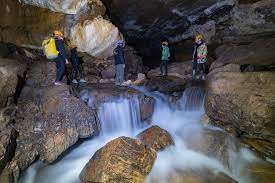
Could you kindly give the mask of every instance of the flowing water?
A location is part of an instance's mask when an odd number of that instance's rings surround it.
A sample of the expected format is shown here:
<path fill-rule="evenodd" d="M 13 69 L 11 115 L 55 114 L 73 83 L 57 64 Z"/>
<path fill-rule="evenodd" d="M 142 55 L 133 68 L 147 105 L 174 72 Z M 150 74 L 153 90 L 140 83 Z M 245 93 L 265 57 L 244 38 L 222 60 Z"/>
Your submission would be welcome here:
<path fill-rule="evenodd" d="M 204 113 L 203 103 L 204 99 L 204 90 L 200 88 L 195 87 L 186 89 L 182 97 L 179 101 L 179 106 L 176 110 L 168 101 L 165 96 L 159 93 L 146 93 L 156 98 L 156 103 L 152 120 L 152 125 L 157 125 L 169 131 L 175 141 L 175 145 L 162 152 L 158 153 L 157 159 L 151 172 L 147 178 L 146 182 L 150 182 L 167 183 L 169 175 L 175 171 L 193 169 L 198 169 L 202 167 L 206 167 L 217 172 L 223 172 L 232 177 L 240 182 L 248 182 L 247 179 L 238 175 L 241 170 L 241 166 L 247 162 L 256 160 L 254 155 L 244 150 L 233 153 L 234 157 L 238 157 L 237 164 L 232 163 L 233 168 L 236 172 L 230 172 L 219 162 L 200 153 L 188 149 L 179 134 L 184 133 L 186 136 L 201 132 L 204 127 L 201 122 L 201 118 Z M 21 177 L 19 183 L 76 183 L 80 182 L 79 175 L 81 171 L 95 152 L 109 141 L 115 138 L 123 135 L 133 137 L 143 130 L 139 111 L 139 103 L 137 97 L 129 99 L 122 99 L 105 103 L 98 109 L 98 115 L 101 122 L 101 131 L 99 136 L 83 143 L 72 150 L 60 160 L 53 164 L 47 165 L 41 162 L 37 162 L 27 169 Z"/>

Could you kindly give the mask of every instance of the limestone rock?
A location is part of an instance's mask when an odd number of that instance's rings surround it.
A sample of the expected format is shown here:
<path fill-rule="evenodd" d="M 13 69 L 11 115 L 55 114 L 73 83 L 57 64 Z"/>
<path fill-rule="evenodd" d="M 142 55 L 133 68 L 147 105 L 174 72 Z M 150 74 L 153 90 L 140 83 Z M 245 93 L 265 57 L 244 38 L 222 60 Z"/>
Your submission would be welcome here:
<path fill-rule="evenodd" d="M 9 42 L 22 46 L 22 45 L 36 48 L 41 47 L 42 41 L 52 35 L 53 30 L 59 30 L 63 31 L 66 37 L 70 38 L 73 43 L 77 45 L 80 51 L 84 51 L 96 57 L 105 58 L 112 56 L 114 47 L 119 35 L 118 29 L 109 21 L 103 18 L 105 14 L 105 6 L 98 0 L 85 0 L 81 1 L 73 0 L 60 1 L 54 0 L 49 1 L 39 0 L 25 0 L 26 5 L 21 4 L 16 0 L 4 0 L 0 9 L 3 13 L 3 17 L 0 21 L 1 26 L 0 41 Z M 75 15 L 66 15 L 69 14 L 74 14 L 82 8 L 86 7 L 87 10 L 81 10 L 79 14 Z M 50 11 L 50 9 L 57 12 Z"/>
<path fill-rule="evenodd" d="M 257 182 L 266 183 L 272 183 L 274 180 L 275 172 L 275 168 L 274 164 L 263 162 L 255 162 L 257 163 L 252 163 L 247 167 L 246 172 L 243 172 L 244 175 L 248 175 L 246 174 L 247 172 L 250 178 L 250 181 L 253 183 L 259 183 Z"/>
<path fill-rule="evenodd" d="M 23 5 L 18 2 L 18 0 L 6 0 L 1 1 L 2 5 L 0 8 L 0 11 L 3 12 L 2 17 L 0 20 L 1 29 L 0 38 L 1 41 L 6 42 L 14 43 L 20 46 L 20 45 L 36 46 L 40 47 L 44 38 L 48 36 L 52 35 L 52 31 L 57 29 L 62 30 L 64 29 L 65 19 L 66 18 L 64 14 L 52 12 L 49 10 L 42 8 L 27 5 Z"/>
<path fill-rule="evenodd" d="M 80 177 L 83 182 L 100 182 L 105 183 L 109 182 L 126 183 L 141 183 L 145 181 L 145 177 L 151 170 L 154 162 L 156 158 L 156 152 L 152 149 L 148 148 L 141 143 L 143 142 L 127 137 L 120 137 L 114 140 L 113 140 L 108 143 L 103 147 L 97 151 L 86 165 L 82 171 Z"/>
<path fill-rule="evenodd" d="M 18 111 L 16 128 L 19 133 L 19 142 L 23 145 L 28 145 L 30 139 L 32 140 L 38 151 L 41 159 L 48 162 L 52 162 L 63 152 L 75 143 L 76 143 L 79 138 L 85 138 L 94 134 L 96 130 L 96 120 L 94 111 L 91 109 L 78 99 L 70 95 L 68 87 L 64 86 L 65 87 L 50 87 L 35 89 L 29 87 L 25 87 L 22 92 L 19 102 L 19 109 Z M 37 96 L 40 96 L 38 100 Z"/>
<path fill-rule="evenodd" d="M 184 91 L 188 81 L 186 80 L 188 79 L 183 79 L 178 77 L 172 76 L 159 76 L 157 77 L 153 77 L 146 81 L 145 81 L 144 85 L 147 90 L 150 91 L 158 91 L 162 93 L 169 94 L 173 93 L 174 92 Z"/>
<path fill-rule="evenodd" d="M 206 168 L 204 168 L 200 169 L 183 171 L 179 170 L 172 173 L 169 176 L 166 181 L 160 178 L 162 177 L 161 175 L 158 177 L 154 177 L 150 183 L 207 183 L 211 182 L 226 183 L 236 183 L 236 181 L 225 174 L 221 172 L 212 172 L 214 171 Z"/>
<path fill-rule="evenodd" d="M 21 0 L 21 2 L 25 3 L 30 5 L 37 6 L 50 9 L 50 10 L 60 12 L 68 14 L 75 14 L 81 9 L 86 7 L 84 6 L 88 6 L 88 1 L 84 0 L 67 0 L 63 1 L 55 0 Z"/>
<path fill-rule="evenodd" d="M 178 77 L 184 79 L 188 79 L 192 78 L 192 63 L 190 62 L 182 62 L 180 63 L 169 63 L 168 66 L 168 76 L 173 76 Z M 147 74 L 149 78 L 158 76 L 160 73 L 160 68 L 158 68 L 156 69 L 150 70 Z"/>
<path fill-rule="evenodd" d="M 70 29 L 70 37 L 73 42 L 73 43 L 77 45 L 79 50 L 85 52 L 86 52 L 95 57 L 100 58 L 105 58 L 109 57 L 113 55 L 113 50 L 115 49 L 117 40 L 119 39 L 119 31 L 110 21 L 106 20 L 101 17 L 97 17 L 92 20 L 86 20 L 83 22 L 77 24 Z"/>
<path fill-rule="evenodd" d="M 16 87 L 18 83 L 18 77 L 24 78 L 24 71 L 26 71 L 26 66 L 25 64 L 15 60 L 3 59 L 0 58 L 0 78 L 1 76 L 0 85 L 0 108 L 3 107 L 5 107 L 8 99 L 8 97 L 10 97 L 14 95 L 16 91 Z"/>
<path fill-rule="evenodd" d="M 191 134 L 187 132 L 189 131 L 183 131 L 179 134 L 178 135 L 182 137 L 187 147 L 188 148 L 200 153 L 204 154 L 208 156 L 216 159 L 222 163 L 225 167 L 232 168 L 230 165 L 232 160 L 230 156 L 230 152 L 236 152 L 237 148 L 235 144 L 235 141 L 233 137 L 228 136 L 228 134 L 220 129 L 215 129 L 217 130 L 212 129 L 204 128 L 197 133 L 193 133 Z"/>
<path fill-rule="evenodd" d="M 247 65 L 260 66 L 269 66 L 275 63 L 274 59 L 275 55 L 273 51 L 271 51 L 275 49 L 275 45 L 274 44 L 275 38 L 272 38 L 268 39 L 260 39 L 256 40 L 249 44 L 245 45 L 223 45 L 216 49 L 217 60 L 212 64 L 210 70 L 212 70 L 216 68 L 221 67 L 227 64 Z"/>
<path fill-rule="evenodd" d="M 272 72 L 247 72 L 243 73 L 231 72 L 219 72 L 215 73 L 210 73 L 208 77 L 208 93 L 205 100 L 205 107 L 207 115 L 214 121 L 219 121 L 219 125 L 222 126 L 232 125 L 251 138 L 267 141 L 274 144 L 275 140 L 274 131 L 275 133 L 274 124 L 274 101 L 275 97 L 274 93 L 275 89 L 275 74 Z M 274 159 L 274 152 L 261 152 Z"/>
<path fill-rule="evenodd" d="M 141 114 L 140 113 L 141 117 L 142 120 L 146 120 L 150 118 L 152 116 L 154 107 L 154 99 L 134 89 L 126 87 L 118 87 L 113 84 L 107 83 L 104 83 L 100 84 L 89 84 L 85 86 L 75 87 L 72 91 L 75 96 L 80 98 L 87 103 L 90 107 L 95 108 L 99 107 L 102 103 L 112 101 L 120 100 L 121 98 L 125 98 L 130 99 L 134 97 L 137 97 L 140 106 Z"/>
<path fill-rule="evenodd" d="M 154 99 L 150 97 L 144 96 L 139 99 L 140 110 L 141 120 L 143 121 L 150 120 L 150 118 L 151 118 L 154 111 L 155 101 Z"/>
<path fill-rule="evenodd" d="M 160 128 L 159 126 L 153 126 L 149 128 L 137 135 L 137 138 L 143 142 L 148 148 L 152 148 L 157 151 L 159 151 L 163 150 L 168 147 L 175 144 L 171 136 L 168 131 L 165 130 Z"/>

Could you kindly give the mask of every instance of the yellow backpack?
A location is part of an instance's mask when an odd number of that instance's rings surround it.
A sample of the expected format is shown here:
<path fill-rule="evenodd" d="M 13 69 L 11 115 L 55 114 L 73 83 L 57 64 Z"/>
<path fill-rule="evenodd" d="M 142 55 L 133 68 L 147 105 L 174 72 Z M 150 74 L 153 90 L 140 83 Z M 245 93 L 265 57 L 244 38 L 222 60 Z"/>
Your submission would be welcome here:
<path fill-rule="evenodd" d="M 58 53 L 60 52 L 58 52 L 56 47 L 54 38 L 50 38 L 45 40 L 44 40 L 42 44 L 42 45 L 44 52 L 45 56 L 46 54 L 47 59 L 51 59 L 50 60 L 54 59 L 58 57 Z"/>

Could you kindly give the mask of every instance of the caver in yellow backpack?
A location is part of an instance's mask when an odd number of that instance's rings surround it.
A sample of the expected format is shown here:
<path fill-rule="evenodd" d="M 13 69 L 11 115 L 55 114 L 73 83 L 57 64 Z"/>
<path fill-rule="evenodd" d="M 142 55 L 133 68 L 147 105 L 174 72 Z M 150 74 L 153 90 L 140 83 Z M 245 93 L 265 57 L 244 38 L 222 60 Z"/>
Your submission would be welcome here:
<path fill-rule="evenodd" d="M 57 50 L 54 38 L 51 38 L 44 40 L 42 44 L 43 49 L 44 51 L 45 56 L 46 54 L 47 59 L 48 59 L 52 60 L 58 57 L 59 52 Z"/>

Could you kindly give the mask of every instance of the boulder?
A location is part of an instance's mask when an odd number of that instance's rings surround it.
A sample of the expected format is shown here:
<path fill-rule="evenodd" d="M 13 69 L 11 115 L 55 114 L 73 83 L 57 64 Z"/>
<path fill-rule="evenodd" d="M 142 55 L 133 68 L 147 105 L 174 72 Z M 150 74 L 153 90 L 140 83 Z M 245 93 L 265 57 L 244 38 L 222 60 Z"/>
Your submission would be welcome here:
<path fill-rule="evenodd" d="M 161 175 L 150 177 L 150 183 L 208 183 L 212 182 L 223 183 L 237 183 L 237 181 L 236 181 L 227 175 L 222 172 L 217 171 L 209 169 L 210 168 L 196 168 L 198 169 L 188 170 L 176 170 L 170 173 L 167 177 L 163 178 L 163 176 Z"/>
<path fill-rule="evenodd" d="M 184 141 L 185 144 L 187 148 L 203 154 L 209 157 L 214 158 L 221 162 L 224 166 L 228 168 L 232 168 L 231 163 L 232 158 L 231 160 L 230 152 L 236 152 L 238 147 L 236 147 L 235 141 L 233 137 L 230 136 L 225 132 L 220 129 L 216 129 L 204 128 L 202 129 L 196 133 L 191 133 L 193 134 L 187 133 L 189 132 L 185 130 L 178 134 Z"/>
<path fill-rule="evenodd" d="M 271 183 L 274 181 L 275 171 L 275 165 L 270 163 L 259 161 L 257 162 L 251 163 L 246 167 L 245 172 L 242 172 L 242 173 L 245 177 L 247 174 L 251 183 L 260 183 L 258 182 L 265 183 Z"/>
<path fill-rule="evenodd" d="M 205 101 L 205 109 L 207 114 L 211 119 L 215 123 L 221 126 L 221 127 L 230 125 L 236 128 L 241 132 L 240 134 L 245 135 L 253 139 L 267 141 L 270 143 L 263 143 L 263 145 L 272 145 L 268 148 L 273 148 L 275 141 L 274 115 L 275 81 L 275 72 L 247 72 L 243 73 L 239 72 L 216 72 L 210 73 L 207 79 L 208 91 Z M 273 159 L 275 158 L 274 152 L 264 151 L 263 154 Z"/>
<path fill-rule="evenodd" d="M 145 88 L 149 91 L 158 91 L 165 94 L 172 94 L 173 92 L 177 92 L 184 91 L 186 87 L 188 80 L 173 76 L 160 76 L 156 77 L 152 77 L 144 83 Z"/>
<path fill-rule="evenodd" d="M 26 70 L 26 64 L 22 63 L 21 62 L 16 60 L 4 59 L 0 58 L 0 75 L 1 79 L 0 84 L 0 108 L 5 107 L 7 102 L 8 102 L 8 97 L 10 97 L 14 95 L 16 91 L 16 89 L 18 82 L 18 77 L 24 78 L 24 73 Z"/>
<path fill-rule="evenodd" d="M 152 117 L 154 111 L 154 107 L 155 101 L 152 97 L 143 96 L 145 97 L 141 97 L 139 101 L 140 108 L 140 112 L 141 120 L 143 121 L 150 120 L 151 116 Z"/>
<path fill-rule="evenodd" d="M 137 140 L 127 137 L 120 137 L 113 140 L 108 143 L 103 147 L 97 151 L 86 165 L 82 171 L 80 176 L 81 180 L 85 183 L 92 182 L 100 182 L 105 183 L 109 182 L 126 183 L 141 183 L 145 181 L 145 176 L 148 175 L 152 168 L 154 162 L 156 158 L 156 152 L 152 149 L 146 147 L 141 141 Z"/>
<path fill-rule="evenodd" d="M 99 108 L 102 103 L 113 101 L 118 101 L 122 98 L 136 100 L 137 104 L 139 105 L 141 121 L 145 121 L 149 120 L 152 116 L 154 111 L 154 107 L 155 101 L 152 97 L 147 96 L 143 93 L 136 90 L 132 88 L 124 87 L 118 87 L 113 84 L 107 83 L 102 83 L 100 84 L 89 84 L 85 86 L 75 87 L 74 87 L 72 91 L 75 96 L 80 98 L 84 101 L 91 107 L 95 109 Z"/>
<path fill-rule="evenodd" d="M 157 151 L 159 151 L 163 150 L 168 147 L 175 144 L 169 132 L 163 129 L 158 126 L 153 126 L 149 128 L 142 132 L 137 135 L 137 138 L 143 142 L 148 148 L 152 148 Z"/>
<path fill-rule="evenodd" d="M 18 102 L 18 107 L 16 123 L 16 129 L 19 133 L 18 143 L 28 147 L 31 142 L 39 154 L 41 160 L 48 162 L 52 162 L 63 152 L 71 146 L 76 143 L 79 138 L 85 138 L 93 135 L 97 130 L 96 124 L 97 124 L 95 112 L 91 109 L 83 102 L 71 95 L 67 86 L 61 86 L 57 87 L 51 86 L 37 88 L 25 87 L 22 92 Z M 31 152 L 26 152 L 21 155 L 27 154 Z"/>
<path fill-rule="evenodd" d="M 106 20 L 100 16 L 90 20 L 85 20 L 84 22 L 80 22 L 70 28 L 70 37 L 72 41 L 75 45 L 77 45 L 79 51 L 85 52 L 97 58 L 107 58 L 113 55 L 113 51 L 116 47 L 116 43 L 119 38 L 120 33 L 117 27 L 114 26 L 110 21 Z"/>

